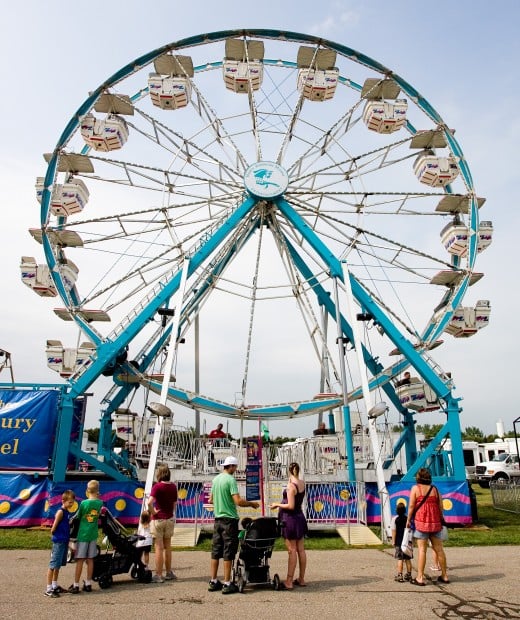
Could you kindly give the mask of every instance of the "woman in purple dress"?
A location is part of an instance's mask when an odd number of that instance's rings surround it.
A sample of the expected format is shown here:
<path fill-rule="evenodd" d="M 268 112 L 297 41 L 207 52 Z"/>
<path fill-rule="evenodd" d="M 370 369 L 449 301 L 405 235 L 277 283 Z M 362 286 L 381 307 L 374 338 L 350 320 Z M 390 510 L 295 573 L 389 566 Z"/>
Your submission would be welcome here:
<path fill-rule="evenodd" d="M 286 488 L 283 492 L 283 503 L 271 503 L 271 509 L 279 509 L 279 518 L 281 526 L 281 532 L 284 539 L 288 553 L 288 567 L 286 580 L 280 584 L 282 589 L 293 589 L 294 585 L 305 587 L 306 554 L 304 546 L 304 537 L 307 532 L 307 522 L 302 510 L 302 505 L 305 494 L 305 483 L 299 477 L 300 468 L 298 464 L 293 462 L 288 466 L 289 480 Z M 299 578 L 294 579 L 297 562 L 299 567 Z"/>

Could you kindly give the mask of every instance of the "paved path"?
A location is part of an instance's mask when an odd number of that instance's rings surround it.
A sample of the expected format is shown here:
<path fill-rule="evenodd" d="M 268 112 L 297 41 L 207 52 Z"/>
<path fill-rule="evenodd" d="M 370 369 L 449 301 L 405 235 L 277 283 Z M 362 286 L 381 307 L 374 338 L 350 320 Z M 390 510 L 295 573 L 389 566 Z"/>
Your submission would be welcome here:
<path fill-rule="evenodd" d="M 116 620 L 171 619 L 176 617 L 186 619 L 260 619 L 268 618 L 288 620 L 295 618 L 305 620 L 337 618 L 361 620 L 394 619 L 473 618 L 477 619 L 520 618 L 520 546 L 447 548 L 451 584 L 444 586 L 433 584 L 423 587 L 394 582 L 395 561 L 390 550 L 361 549 L 338 551 L 308 551 L 308 587 L 286 592 L 247 585 L 244 593 L 225 596 L 218 592 L 207 592 L 209 554 L 204 552 L 174 552 L 174 566 L 179 577 L 179 581 L 144 585 L 133 581 L 129 575 L 116 575 L 112 589 L 102 590 L 95 584 L 92 594 L 63 595 L 58 599 L 50 599 L 43 596 L 48 556 L 47 551 L 0 551 L 0 609 L 2 618 L 30 620 L 91 618 Z M 271 562 L 271 577 L 276 573 L 284 575 L 286 564 L 286 553 L 274 552 Z M 63 568 L 60 583 L 64 588 L 71 584 L 74 565 Z"/>

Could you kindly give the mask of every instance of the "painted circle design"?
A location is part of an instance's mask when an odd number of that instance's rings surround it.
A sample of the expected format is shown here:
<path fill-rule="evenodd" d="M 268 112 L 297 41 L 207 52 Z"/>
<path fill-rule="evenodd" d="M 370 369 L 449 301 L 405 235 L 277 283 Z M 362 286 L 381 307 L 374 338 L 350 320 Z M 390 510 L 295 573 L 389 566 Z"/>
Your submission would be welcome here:
<path fill-rule="evenodd" d="M 9 512 L 11 507 L 9 502 L 5 501 L 4 501 L 0 503 L 0 514 L 5 514 Z"/>
<path fill-rule="evenodd" d="M 126 501 L 123 499 L 119 499 L 115 502 L 115 506 L 116 510 L 121 511 L 123 511 L 126 507 Z"/>
<path fill-rule="evenodd" d="M 19 498 L 24 501 L 30 498 L 31 494 L 31 493 L 30 489 L 22 489 L 24 490 L 20 491 Z"/>

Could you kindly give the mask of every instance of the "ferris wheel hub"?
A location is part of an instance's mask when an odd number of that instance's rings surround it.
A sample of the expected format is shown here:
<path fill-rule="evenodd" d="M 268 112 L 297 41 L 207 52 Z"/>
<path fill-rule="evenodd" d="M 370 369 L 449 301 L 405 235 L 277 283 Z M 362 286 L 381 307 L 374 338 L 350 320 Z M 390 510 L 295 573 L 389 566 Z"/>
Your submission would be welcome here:
<path fill-rule="evenodd" d="M 244 181 L 246 189 L 252 196 L 262 199 L 270 199 L 280 197 L 286 190 L 289 183 L 289 176 L 286 170 L 277 163 L 269 161 L 260 161 L 251 165 L 246 171 L 244 175 Z"/>

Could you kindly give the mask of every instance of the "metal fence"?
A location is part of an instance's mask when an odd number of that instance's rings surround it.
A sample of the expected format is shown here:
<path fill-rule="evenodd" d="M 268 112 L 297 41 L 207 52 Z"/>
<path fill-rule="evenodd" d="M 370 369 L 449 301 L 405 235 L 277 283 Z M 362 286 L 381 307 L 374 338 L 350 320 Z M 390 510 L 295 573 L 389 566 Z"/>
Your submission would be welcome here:
<path fill-rule="evenodd" d="M 490 489 L 494 508 L 515 513 L 520 514 L 520 483 L 506 482 L 492 481 L 490 484 Z"/>
<path fill-rule="evenodd" d="M 303 508 L 310 528 L 335 528 L 340 525 L 363 524 L 367 523 L 366 512 L 365 486 L 362 482 L 348 483 L 320 483 L 307 481 L 306 486 L 306 495 Z M 177 480 L 178 500 L 176 514 L 177 523 L 194 525 L 196 530 L 212 528 L 214 517 L 211 508 L 207 503 L 211 482 Z M 278 511 L 270 511 L 269 507 L 272 502 L 280 502 L 287 481 L 267 479 L 264 484 L 264 516 L 277 516 Z M 261 512 L 250 508 L 239 508 L 239 519 L 248 516 L 254 518 L 260 516 Z M 238 484 L 240 496 L 246 497 L 246 482 L 239 479 Z"/>

